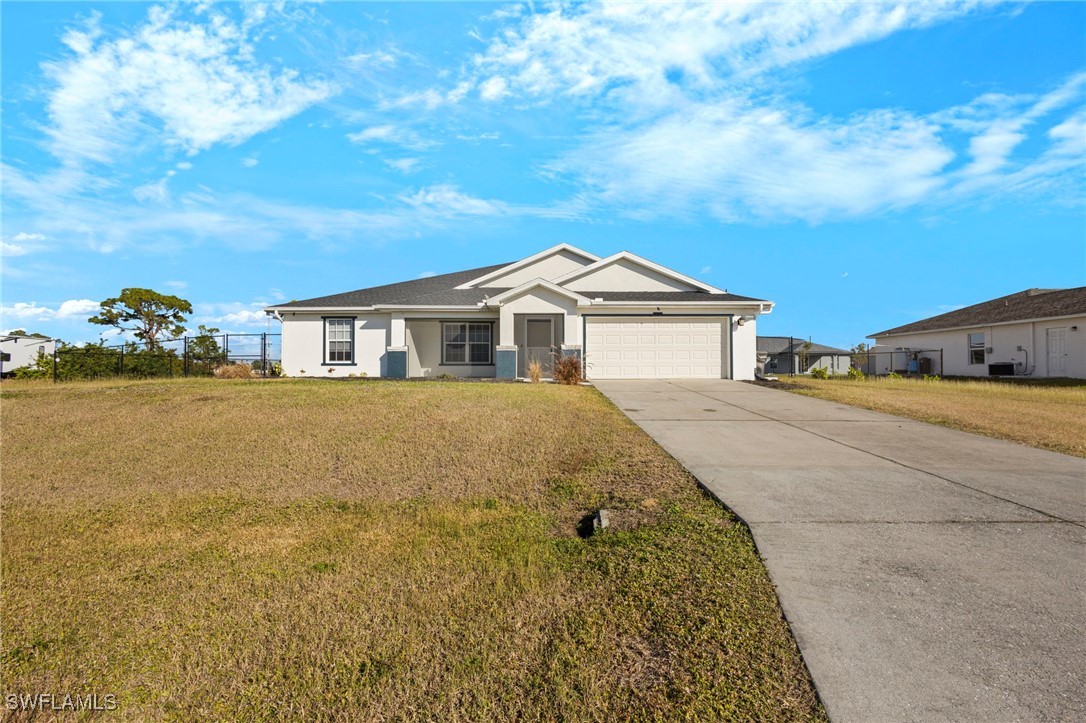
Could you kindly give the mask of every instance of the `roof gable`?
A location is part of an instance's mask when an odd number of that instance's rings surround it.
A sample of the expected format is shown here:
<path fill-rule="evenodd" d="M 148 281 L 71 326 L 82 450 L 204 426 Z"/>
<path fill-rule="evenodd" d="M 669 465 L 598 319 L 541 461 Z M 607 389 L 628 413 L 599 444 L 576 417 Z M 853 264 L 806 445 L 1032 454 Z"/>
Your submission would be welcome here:
<path fill-rule="evenodd" d="M 557 284 L 578 291 L 596 290 L 601 291 L 636 292 L 681 292 L 700 291 L 712 293 L 724 293 L 714 287 L 626 251 L 623 251 L 574 271 L 555 280 Z"/>
<path fill-rule="evenodd" d="M 1086 286 L 1067 289 L 1030 289 L 869 335 L 868 338 L 981 326 L 1055 317 L 1086 315 Z"/>
<path fill-rule="evenodd" d="M 515 287 L 537 278 L 554 279 L 572 272 L 598 261 L 599 257 L 564 243 L 552 247 L 531 256 L 470 280 L 456 287 L 460 289 L 483 287 L 491 288 L 495 287 L 506 288 Z"/>
<path fill-rule="evenodd" d="M 540 278 L 536 278 L 517 287 L 506 290 L 495 296 L 486 298 L 485 305 L 500 305 L 505 302 L 519 297 L 537 288 L 543 288 L 550 292 L 574 300 L 581 305 L 591 305 L 590 299 L 567 288 L 561 287 L 550 281 Z"/>

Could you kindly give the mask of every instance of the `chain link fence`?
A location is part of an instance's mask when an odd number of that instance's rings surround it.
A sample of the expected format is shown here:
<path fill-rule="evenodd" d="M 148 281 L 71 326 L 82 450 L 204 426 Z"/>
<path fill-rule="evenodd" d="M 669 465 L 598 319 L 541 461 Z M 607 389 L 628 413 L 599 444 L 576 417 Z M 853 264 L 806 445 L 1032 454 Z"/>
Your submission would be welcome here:
<path fill-rule="evenodd" d="M 896 349 L 890 350 L 878 348 L 861 352 L 852 352 L 852 365 L 868 376 L 885 376 L 891 374 L 897 374 L 902 376 L 915 375 L 934 375 L 943 376 L 943 349 Z"/>

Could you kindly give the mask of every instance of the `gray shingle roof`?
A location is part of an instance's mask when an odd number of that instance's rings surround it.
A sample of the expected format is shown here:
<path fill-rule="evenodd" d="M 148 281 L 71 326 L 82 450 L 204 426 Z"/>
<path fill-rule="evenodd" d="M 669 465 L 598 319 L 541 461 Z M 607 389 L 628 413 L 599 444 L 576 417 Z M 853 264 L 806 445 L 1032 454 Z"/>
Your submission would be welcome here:
<path fill-rule="evenodd" d="M 997 323 L 1086 314 L 1086 286 L 1067 289 L 1030 289 L 869 335 L 868 338 L 910 333 L 986 325 Z"/>
<path fill-rule="evenodd" d="M 510 264 L 500 264 L 491 266 L 320 297 L 275 305 L 273 308 L 343 308 L 368 307 L 377 304 L 392 304 L 426 306 L 466 306 L 473 305 L 508 290 L 504 288 L 455 289 L 460 285 Z M 763 300 L 732 294 L 712 294 L 700 291 L 682 292 L 635 292 L 587 291 L 578 293 L 591 299 L 601 298 L 607 301 L 639 301 L 649 303 L 676 302 L 747 301 L 758 302 Z"/>
<path fill-rule="evenodd" d="M 502 290 L 492 289 L 481 290 L 473 289 L 458 291 L 455 287 L 508 265 L 507 263 L 374 287 L 276 305 L 276 308 L 332 307 L 336 308 L 367 307 L 376 304 L 415 304 L 460 305 L 473 304 L 481 301 L 484 294 L 494 295 Z"/>
<path fill-rule="evenodd" d="M 799 353 L 807 340 L 800 337 L 772 336 L 757 336 L 757 351 L 772 354 L 788 353 L 790 342 L 794 353 Z M 809 353 L 841 355 L 851 355 L 851 351 L 814 343 L 805 351 Z"/>

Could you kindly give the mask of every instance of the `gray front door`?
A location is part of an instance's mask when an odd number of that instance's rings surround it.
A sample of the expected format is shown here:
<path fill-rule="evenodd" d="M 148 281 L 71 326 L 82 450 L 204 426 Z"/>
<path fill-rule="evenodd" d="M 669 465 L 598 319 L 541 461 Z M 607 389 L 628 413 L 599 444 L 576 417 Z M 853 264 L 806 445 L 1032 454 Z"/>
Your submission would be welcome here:
<path fill-rule="evenodd" d="M 525 371 L 527 375 L 527 365 L 536 359 L 540 363 L 546 376 L 550 376 L 552 355 L 554 343 L 553 322 L 552 318 L 526 318 L 524 359 L 525 357 Z"/>

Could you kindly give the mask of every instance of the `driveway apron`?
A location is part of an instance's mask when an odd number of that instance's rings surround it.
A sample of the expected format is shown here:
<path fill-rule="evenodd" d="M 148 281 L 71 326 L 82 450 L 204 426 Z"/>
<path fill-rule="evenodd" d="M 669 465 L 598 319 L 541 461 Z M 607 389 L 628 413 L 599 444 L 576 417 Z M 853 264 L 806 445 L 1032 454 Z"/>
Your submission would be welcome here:
<path fill-rule="evenodd" d="M 704 486 L 748 524 L 777 589 L 785 613 L 830 717 L 843 721 L 922 720 L 1086 720 L 1086 460 L 773 389 L 727 380 L 596 381 L 595 386 L 697 477 Z"/>

